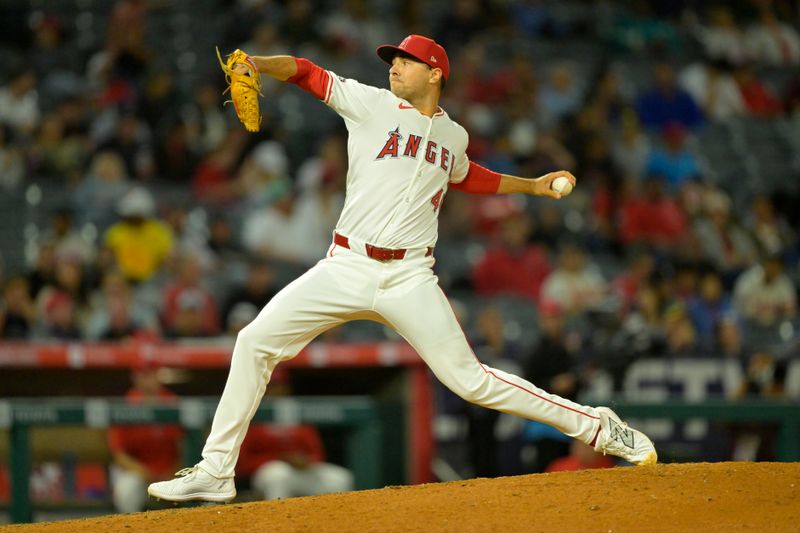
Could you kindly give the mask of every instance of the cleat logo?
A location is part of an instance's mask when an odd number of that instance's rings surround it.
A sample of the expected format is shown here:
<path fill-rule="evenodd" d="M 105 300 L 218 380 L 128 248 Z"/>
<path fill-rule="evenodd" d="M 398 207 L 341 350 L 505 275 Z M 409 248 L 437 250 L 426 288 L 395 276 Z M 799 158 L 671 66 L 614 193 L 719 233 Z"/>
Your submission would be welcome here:
<path fill-rule="evenodd" d="M 634 433 L 629 429 L 616 423 L 613 419 L 609 418 L 611 438 L 620 442 L 626 446 L 632 449 L 634 448 Z"/>

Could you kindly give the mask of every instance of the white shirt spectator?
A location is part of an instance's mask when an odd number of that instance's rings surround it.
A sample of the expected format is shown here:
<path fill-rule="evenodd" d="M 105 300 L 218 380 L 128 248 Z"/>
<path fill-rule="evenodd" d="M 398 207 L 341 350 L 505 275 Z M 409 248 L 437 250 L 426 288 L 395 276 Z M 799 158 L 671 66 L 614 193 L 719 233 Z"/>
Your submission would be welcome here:
<path fill-rule="evenodd" d="M 747 47 L 750 58 L 760 63 L 773 66 L 792 66 L 800 64 L 800 36 L 796 30 L 787 24 L 775 21 L 771 24 L 758 24 L 751 27 L 747 33 Z"/>
<path fill-rule="evenodd" d="M 713 120 L 725 120 L 735 116 L 745 115 L 746 107 L 737 84 L 731 76 L 716 69 L 700 63 L 696 63 L 687 67 L 680 75 L 679 83 L 703 109 L 706 114 Z"/>
<path fill-rule="evenodd" d="M 734 304 L 738 311 L 746 318 L 760 323 L 764 325 L 772 325 L 785 318 L 791 318 L 795 316 L 797 311 L 796 289 L 790 278 L 784 273 L 773 272 L 773 280 L 767 281 L 767 271 L 762 264 L 757 264 L 740 275 L 734 286 Z"/>
<path fill-rule="evenodd" d="M 572 271 L 562 268 L 554 270 L 545 280 L 542 287 L 541 298 L 545 301 L 552 301 L 558 303 L 565 310 L 579 313 L 599 304 L 605 292 L 606 283 L 598 269 L 591 264 L 578 271 Z"/>
<path fill-rule="evenodd" d="M 38 98 L 36 90 L 30 90 L 21 95 L 14 95 L 9 87 L 4 87 L 0 89 L 0 123 L 6 124 L 15 129 L 30 132 L 35 128 L 39 120 L 40 114 L 38 104 Z"/>

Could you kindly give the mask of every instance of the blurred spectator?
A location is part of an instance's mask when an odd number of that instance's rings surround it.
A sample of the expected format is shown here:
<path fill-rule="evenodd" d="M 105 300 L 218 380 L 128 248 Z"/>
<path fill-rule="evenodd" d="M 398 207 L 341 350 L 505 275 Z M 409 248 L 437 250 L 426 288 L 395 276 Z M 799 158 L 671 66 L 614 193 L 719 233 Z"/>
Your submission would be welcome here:
<path fill-rule="evenodd" d="M 242 444 L 236 469 L 237 475 L 250 478 L 251 486 L 268 500 L 348 491 L 353 490 L 354 481 L 352 473 L 345 468 L 325 461 L 324 445 L 317 429 L 312 425 L 288 422 L 280 424 L 251 424 Z M 286 373 L 279 369 L 271 374 L 268 395 L 284 397 L 291 395 L 291 387 L 287 380 Z"/>
<path fill-rule="evenodd" d="M 609 457 L 595 451 L 593 447 L 578 440 L 573 440 L 570 445 L 570 451 L 569 455 L 555 460 L 546 468 L 545 472 L 575 471 L 591 469 L 606 468 L 611 468 L 615 466 L 615 462 Z"/>
<path fill-rule="evenodd" d="M 730 118 L 743 115 L 746 110 L 744 101 L 740 90 L 735 80 L 730 74 L 730 69 L 728 65 L 720 61 L 708 61 L 691 64 L 681 72 L 679 80 L 680 84 L 698 104 L 708 118 L 713 121 L 723 121 Z"/>
<path fill-rule="evenodd" d="M 646 165 L 646 171 L 649 176 L 664 178 L 669 186 L 669 190 L 674 193 L 687 181 L 698 177 L 700 172 L 699 164 L 694 154 L 685 148 L 685 129 L 678 122 L 670 122 L 663 128 L 663 147 L 655 147 L 649 156 Z"/>
<path fill-rule="evenodd" d="M 644 54 L 648 52 L 664 54 L 677 51 L 680 47 L 680 38 L 675 28 L 666 20 L 659 17 L 655 11 L 655 5 L 645 0 L 636 0 L 626 9 L 619 9 L 610 35 L 612 42 L 622 49 Z"/>
<path fill-rule="evenodd" d="M 746 222 L 747 228 L 754 237 L 760 248 L 769 254 L 778 253 L 795 245 L 796 241 L 796 234 L 783 216 L 776 211 L 774 204 L 768 196 L 760 195 L 753 198 Z"/>
<path fill-rule="evenodd" d="M 652 254 L 639 250 L 632 253 L 626 269 L 618 274 L 612 283 L 612 289 L 615 295 L 621 299 L 621 308 L 624 313 L 633 308 L 634 308 L 639 298 L 639 292 L 648 285 L 655 269 L 655 259 Z"/>
<path fill-rule="evenodd" d="M 725 276 L 729 277 L 739 272 L 755 261 L 757 254 L 757 250 L 751 237 L 745 232 L 734 218 L 732 212 L 731 200 L 726 194 L 718 190 L 711 190 L 706 195 L 704 199 L 705 216 L 698 219 L 694 224 L 694 228 L 707 259 Z"/>
<path fill-rule="evenodd" d="M 662 320 L 664 304 L 663 299 L 654 285 L 645 285 L 640 290 L 634 307 L 623 320 L 620 328 L 612 340 L 612 348 L 615 352 L 615 356 L 620 363 L 621 368 L 612 367 L 617 384 L 621 384 L 624 371 L 629 363 L 640 357 L 655 356 L 660 355 L 665 349 L 666 334 Z"/>
<path fill-rule="evenodd" d="M 3 289 L 2 299 L 0 299 L 0 339 L 27 339 L 34 326 L 36 319 L 36 309 L 30 295 L 28 282 L 24 276 L 10 276 L 5 282 Z"/>
<path fill-rule="evenodd" d="M 649 156 L 651 152 L 651 146 L 648 136 L 641 131 L 638 118 L 632 109 L 627 108 L 621 112 L 621 131 L 613 137 L 611 152 L 611 158 L 618 172 L 626 179 L 636 179 L 643 178 Z"/>
<path fill-rule="evenodd" d="M 36 75 L 31 67 L 25 67 L 11 73 L 8 79 L 8 83 L 0 88 L 0 123 L 8 126 L 23 137 L 32 134 L 39 122 L 40 115 L 36 85 Z"/>
<path fill-rule="evenodd" d="M 786 399 L 785 383 L 787 371 L 786 361 L 777 361 L 773 355 L 767 352 L 757 352 L 752 355 L 748 361 L 744 378 L 734 396 L 735 399 L 754 398 L 764 398 L 774 400 L 782 400 Z M 735 424 L 731 427 L 733 440 L 731 456 L 733 460 L 742 461 L 775 461 L 777 457 L 777 443 L 778 429 L 776 424 L 772 423 Z"/>
<path fill-rule="evenodd" d="M 335 225 L 334 212 L 338 216 L 338 210 L 320 211 L 321 202 L 315 195 L 304 195 L 291 191 L 286 191 L 273 205 L 253 211 L 245 217 L 242 233 L 242 242 L 248 251 L 261 257 L 305 265 L 312 264 L 324 256 L 331 241 L 331 233 Z"/>
<path fill-rule="evenodd" d="M 286 42 L 289 45 L 291 52 L 297 54 L 301 46 L 307 46 L 319 43 L 320 38 L 320 34 L 317 28 L 317 20 L 314 15 L 312 2 L 308 0 L 289 0 L 285 6 L 285 15 L 281 24 L 279 34 Z"/>
<path fill-rule="evenodd" d="M 246 197 L 249 204 L 255 206 L 268 206 L 283 195 L 292 185 L 289 175 L 289 160 L 284 148 L 281 144 L 275 141 L 266 141 L 257 145 L 243 163 L 237 179 L 241 182 L 242 194 Z"/>
<path fill-rule="evenodd" d="M 186 125 L 180 121 L 172 121 L 165 127 L 166 131 L 156 144 L 155 158 L 159 176 L 163 179 L 181 183 L 189 183 L 194 173 L 198 158 L 191 148 L 189 141 Z"/>
<path fill-rule="evenodd" d="M 716 326 L 715 337 L 714 355 L 720 357 L 744 362 L 749 355 L 750 351 L 749 347 L 745 344 L 745 340 L 741 330 L 741 325 L 732 313 L 721 317 Z"/>
<path fill-rule="evenodd" d="M 192 188 L 196 198 L 201 202 L 221 206 L 226 206 L 240 199 L 244 192 L 243 181 L 236 178 L 236 167 L 245 145 L 246 139 L 241 132 L 232 129 L 220 146 L 208 152 L 205 158 L 200 161 L 196 167 L 192 179 Z"/>
<path fill-rule="evenodd" d="M 180 457 L 180 446 L 183 436 L 183 432 L 179 425 L 149 424 L 110 426 L 108 434 L 109 447 L 113 462 L 110 473 L 113 504 L 119 513 L 139 512 L 145 509 L 148 499 L 146 488 L 150 482 L 171 478 L 178 464 Z M 126 394 L 127 403 L 138 405 L 154 405 L 176 402 L 177 396 L 161 385 L 158 366 L 153 361 L 142 361 L 132 372 L 133 387 Z"/>
<path fill-rule="evenodd" d="M 66 208 L 61 208 L 55 212 L 51 220 L 51 226 L 44 234 L 44 239 L 55 243 L 57 257 L 61 258 L 68 257 L 77 258 L 84 265 L 89 265 L 94 257 L 95 251 L 91 243 L 84 238 L 79 230 L 74 227 L 74 213 L 72 209 Z"/>
<path fill-rule="evenodd" d="M 83 180 L 73 192 L 71 201 L 73 210 L 78 216 L 78 224 L 83 225 L 89 223 L 94 224 L 101 233 L 116 220 L 116 209 L 119 202 L 131 187 L 127 179 L 127 171 L 122 158 L 114 152 L 104 151 L 96 154 L 92 159 L 87 173 Z"/>
<path fill-rule="evenodd" d="M 734 287 L 734 304 L 741 315 L 746 319 L 763 326 L 775 326 L 785 319 L 794 319 L 797 315 L 797 290 L 791 279 L 784 272 L 784 264 L 779 256 L 772 254 L 742 273 L 738 278 Z"/>
<path fill-rule="evenodd" d="M 146 68 L 150 54 L 145 43 L 148 5 L 144 0 L 117 0 L 108 18 L 106 50 L 109 55 L 112 66 L 111 70 L 114 75 L 126 80 L 136 78 L 142 75 Z"/>
<path fill-rule="evenodd" d="M 702 113 L 697 104 L 688 93 L 677 84 L 674 68 L 666 63 L 660 63 L 654 67 L 655 87 L 641 95 L 637 100 L 637 111 L 643 125 L 647 128 L 653 130 L 660 130 L 671 122 L 676 122 L 687 128 L 691 129 L 701 125 L 703 121 Z"/>
<path fill-rule="evenodd" d="M 118 210 L 123 219 L 110 227 L 105 235 L 105 244 L 113 251 L 120 269 L 127 278 L 134 282 L 147 281 L 159 270 L 172 251 L 173 237 L 169 227 L 162 222 L 154 218 L 155 210 L 155 203 L 149 192 L 142 188 L 134 188 L 120 200 Z"/>
<path fill-rule="evenodd" d="M 55 273 L 54 287 L 70 296 L 74 303 L 82 309 L 87 304 L 88 296 L 88 285 L 84 273 L 84 268 L 80 258 L 75 256 L 66 255 L 57 257 Z"/>
<path fill-rule="evenodd" d="M 513 294 L 538 300 L 542 284 L 551 270 L 547 249 L 540 245 L 528 244 L 531 233 L 531 222 L 527 213 L 510 214 L 502 220 L 498 237 L 493 245 L 489 246 L 473 268 L 473 282 L 476 292 L 482 296 L 490 296 L 500 294 Z"/>
<path fill-rule="evenodd" d="M 661 179 L 649 178 L 642 184 L 643 193 L 638 193 L 636 183 L 629 183 L 633 190 L 622 202 L 619 213 L 619 236 L 623 244 L 628 245 L 638 243 L 650 245 L 660 250 L 670 251 L 679 243 L 687 228 L 687 222 L 685 216 L 675 201 L 665 193 L 665 185 Z"/>
<path fill-rule="evenodd" d="M 455 49 L 464 43 L 468 43 L 473 40 L 473 36 L 485 28 L 489 22 L 485 8 L 479 0 L 456 0 L 447 12 L 434 33 L 434 38 L 446 49 Z"/>
<path fill-rule="evenodd" d="M 40 319 L 34 334 L 35 339 L 44 340 L 75 341 L 81 340 L 82 334 L 79 326 L 76 303 L 70 295 L 58 289 L 49 288 L 41 292 L 39 299 L 41 310 L 39 314 Z"/>
<path fill-rule="evenodd" d="M 747 48 L 749 57 L 760 63 L 775 66 L 797 66 L 800 62 L 800 36 L 797 30 L 790 25 L 785 23 L 777 18 L 768 2 L 761 8 L 757 23 L 752 24 L 747 30 Z"/>
<path fill-rule="evenodd" d="M 734 75 L 747 110 L 748 114 L 756 117 L 769 118 L 779 116 L 783 111 L 783 105 L 780 101 L 763 82 L 758 79 L 752 66 L 746 64 L 739 67 L 734 71 Z"/>
<path fill-rule="evenodd" d="M 98 151 L 109 151 L 117 153 L 124 161 L 128 176 L 141 180 L 152 178 L 155 173 L 155 163 L 153 150 L 151 144 L 151 133 L 143 122 L 133 112 L 123 111 L 117 120 L 115 131 L 110 138 L 98 146 Z"/>
<path fill-rule="evenodd" d="M 468 441 L 470 460 L 476 477 L 493 477 L 520 472 L 519 455 L 519 432 L 499 431 L 499 421 L 504 415 L 496 411 L 487 410 L 468 403 L 466 409 Z M 476 334 L 470 341 L 476 355 L 482 363 L 492 367 L 518 376 L 522 370 L 518 362 L 521 357 L 518 346 L 505 338 L 505 326 L 502 313 L 495 306 L 486 306 L 479 314 L 476 321 Z"/>
<path fill-rule="evenodd" d="M 36 299 L 43 288 L 47 286 L 51 286 L 55 284 L 56 261 L 56 243 L 52 241 L 44 241 L 39 246 L 37 252 L 33 269 L 27 275 L 31 297 Z"/>
<path fill-rule="evenodd" d="M 223 324 L 230 325 L 235 313 L 240 318 L 246 309 L 255 310 L 253 317 L 274 297 L 278 290 L 275 284 L 275 275 L 268 262 L 255 260 L 251 263 L 243 284 L 232 289 L 222 309 Z M 237 318 L 236 323 L 241 322 Z"/>
<path fill-rule="evenodd" d="M 25 175 L 25 170 L 23 153 L 13 139 L 10 127 L 5 124 L 0 123 L 0 191 L 9 192 L 17 188 L 22 181 Z"/>
<path fill-rule="evenodd" d="M 235 237 L 233 227 L 227 217 L 219 213 L 213 213 L 210 217 L 207 242 L 206 244 L 214 258 L 217 266 L 223 266 L 229 261 L 240 259 L 244 253 L 238 241 Z"/>
<path fill-rule="evenodd" d="M 132 336 L 143 331 L 154 333 L 158 332 L 158 318 L 156 310 L 140 299 L 121 273 L 115 270 L 110 270 L 103 275 L 100 289 L 90 296 L 90 311 L 86 323 L 86 336 L 92 340 L 96 339 L 121 340 Z"/>
<path fill-rule="evenodd" d="M 566 242 L 561 247 L 559 254 L 559 266 L 549 274 L 545 280 L 541 290 L 541 298 L 545 301 L 552 302 L 569 314 L 578 314 L 599 305 L 606 292 L 607 285 L 597 267 L 588 260 L 586 252 L 580 245 L 570 242 Z"/>
<path fill-rule="evenodd" d="M 703 275 L 700 282 L 700 294 L 688 302 L 688 311 L 698 336 L 698 340 L 706 347 L 712 347 L 714 340 L 715 334 L 723 318 L 732 314 L 733 308 L 729 298 L 724 292 L 722 280 L 717 272 L 710 270 Z"/>
<path fill-rule="evenodd" d="M 203 271 L 199 257 L 195 254 L 187 253 L 178 258 L 177 273 L 174 280 L 166 286 L 163 292 L 163 323 L 166 334 L 173 337 L 203 337 L 212 336 L 220 332 L 219 314 L 214 296 L 203 286 Z"/>
<path fill-rule="evenodd" d="M 700 348 L 697 333 L 688 314 L 684 304 L 676 302 L 668 306 L 664 313 L 663 319 L 666 345 L 666 355 L 673 357 L 697 356 Z"/>
<path fill-rule="evenodd" d="M 214 151 L 220 147 L 228 134 L 227 125 L 224 112 L 222 111 L 220 95 L 222 91 L 212 82 L 202 82 L 195 86 L 192 102 L 183 108 L 181 114 L 182 121 L 186 124 L 188 142 L 194 153 L 203 154 Z"/>
<path fill-rule="evenodd" d="M 168 125 L 174 124 L 177 118 L 177 114 L 175 110 L 175 104 L 179 97 L 175 82 L 174 76 L 171 70 L 161 68 L 148 73 L 144 81 L 142 93 L 139 100 L 136 114 L 143 119 L 146 130 L 152 132 L 162 130 Z"/>
<path fill-rule="evenodd" d="M 544 299 L 539 306 L 538 324 L 542 334 L 539 341 L 524 364 L 524 377 L 532 383 L 564 398 L 575 399 L 579 388 L 578 376 L 573 366 L 572 354 L 567 349 L 565 328 L 566 310 L 556 301 Z M 533 472 L 543 472 L 552 461 L 567 454 L 569 449 L 569 441 L 544 424 L 536 422 L 529 422 L 525 431 L 527 439 L 531 440 L 536 450 L 536 456 Z"/>
<path fill-rule="evenodd" d="M 571 115 L 577 111 L 582 102 L 582 94 L 576 79 L 576 74 L 569 63 L 561 62 L 550 67 L 547 80 L 542 86 L 538 95 L 539 118 L 546 125 L 551 126 L 567 116 Z"/>
<path fill-rule="evenodd" d="M 710 7 L 708 25 L 702 25 L 691 18 L 693 32 L 704 48 L 705 54 L 713 60 L 723 60 L 735 65 L 741 64 L 748 59 L 748 53 L 745 32 L 738 24 L 729 6 L 718 4 Z"/>
<path fill-rule="evenodd" d="M 34 142 L 29 151 L 29 157 L 31 165 L 36 174 L 61 180 L 70 184 L 78 182 L 82 170 L 85 166 L 88 144 L 85 138 L 79 135 L 71 133 L 66 130 L 66 125 L 60 116 L 56 114 L 49 114 L 44 116 Z"/>

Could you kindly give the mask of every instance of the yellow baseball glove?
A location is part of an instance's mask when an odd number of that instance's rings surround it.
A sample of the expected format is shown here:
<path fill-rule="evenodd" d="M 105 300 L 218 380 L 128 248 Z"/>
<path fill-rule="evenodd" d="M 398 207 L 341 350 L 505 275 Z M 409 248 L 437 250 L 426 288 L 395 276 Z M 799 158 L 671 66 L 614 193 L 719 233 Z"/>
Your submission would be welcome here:
<path fill-rule="evenodd" d="M 229 85 L 225 92 L 230 91 L 231 99 L 224 103 L 233 102 L 237 116 L 244 125 L 247 131 L 256 132 L 260 129 L 261 117 L 258 98 L 261 94 L 261 81 L 259 72 L 252 58 L 246 53 L 238 49 L 227 56 L 227 62 L 223 62 L 218 47 L 217 54 L 222 69 L 226 76 L 226 80 Z M 237 72 L 234 68 L 239 64 L 244 65 L 247 69 L 247 73 Z"/>

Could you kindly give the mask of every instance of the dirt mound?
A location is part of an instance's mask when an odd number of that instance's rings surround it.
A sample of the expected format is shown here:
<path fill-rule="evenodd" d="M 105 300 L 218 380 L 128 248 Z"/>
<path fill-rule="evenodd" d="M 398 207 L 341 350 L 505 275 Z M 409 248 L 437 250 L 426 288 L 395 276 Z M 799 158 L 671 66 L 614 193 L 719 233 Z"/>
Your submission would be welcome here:
<path fill-rule="evenodd" d="M 696 463 L 535 475 L 401 487 L 278 501 L 145 512 L 138 514 L 9 527 L 7 531 L 17 533 L 54 532 L 239 532 L 243 531 L 296 532 L 356 532 L 361 533 L 430 532 L 641 531 L 797 531 L 800 526 L 800 463 Z"/>

